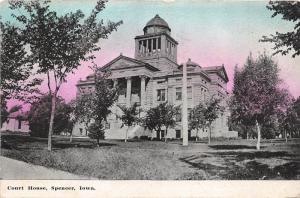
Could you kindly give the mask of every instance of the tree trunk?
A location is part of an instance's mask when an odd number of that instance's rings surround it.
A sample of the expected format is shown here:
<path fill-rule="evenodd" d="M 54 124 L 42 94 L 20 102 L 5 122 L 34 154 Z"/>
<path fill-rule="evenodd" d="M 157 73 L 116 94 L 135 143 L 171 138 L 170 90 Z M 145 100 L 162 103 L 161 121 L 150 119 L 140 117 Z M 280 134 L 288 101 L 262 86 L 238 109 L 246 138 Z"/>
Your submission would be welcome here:
<path fill-rule="evenodd" d="M 249 129 L 246 125 L 245 129 L 246 127 L 246 138 L 247 140 L 250 139 L 249 134 Z"/>
<path fill-rule="evenodd" d="M 198 140 L 198 133 L 199 129 L 197 127 L 196 132 L 196 143 Z"/>
<path fill-rule="evenodd" d="M 259 124 L 257 120 L 256 120 L 257 134 L 257 145 L 256 146 L 257 150 L 260 150 L 260 146 L 261 136 L 261 132 Z"/>
<path fill-rule="evenodd" d="M 161 128 L 159 128 L 158 132 L 159 130 L 159 140 L 161 140 Z"/>
<path fill-rule="evenodd" d="M 166 128 L 165 137 L 165 144 L 167 141 L 167 132 L 168 128 Z"/>
<path fill-rule="evenodd" d="M 212 143 L 211 142 L 211 124 L 209 124 L 209 129 L 208 140 L 208 144 Z"/>
<path fill-rule="evenodd" d="M 100 140 L 101 139 L 97 138 L 97 147 L 100 147 Z"/>
<path fill-rule="evenodd" d="M 286 144 L 288 142 L 287 135 L 286 129 L 285 131 L 284 129 L 284 133 Z"/>
<path fill-rule="evenodd" d="M 126 143 L 127 141 L 128 135 L 129 125 L 126 130 L 125 141 Z"/>
<path fill-rule="evenodd" d="M 72 143 L 73 135 L 71 132 L 70 137 L 70 143 Z"/>
<path fill-rule="evenodd" d="M 48 141 L 48 151 L 51 151 L 52 149 L 52 137 L 53 131 L 54 119 L 56 107 L 56 98 L 57 92 L 56 90 L 52 96 L 51 94 L 51 113 L 49 126 Z"/>

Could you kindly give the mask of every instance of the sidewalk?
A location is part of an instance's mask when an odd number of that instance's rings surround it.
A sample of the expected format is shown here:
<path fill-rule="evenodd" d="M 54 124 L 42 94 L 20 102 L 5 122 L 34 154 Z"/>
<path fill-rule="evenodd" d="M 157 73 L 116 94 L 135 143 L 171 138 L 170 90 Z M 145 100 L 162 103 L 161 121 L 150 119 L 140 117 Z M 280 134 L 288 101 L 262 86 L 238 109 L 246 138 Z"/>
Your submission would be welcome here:
<path fill-rule="evenodd" d="M 90 178 L 85 176 L 81 176 L 70 173 L 41 166 L 31 164 L 16 160 L 1 156 L 0 157 L 0 179 L 19 180 L 33 180 L 33 179 L 37 180 L 41 179 L 46 180 L 72 180 L 97 179 L 95 178 Z"/>

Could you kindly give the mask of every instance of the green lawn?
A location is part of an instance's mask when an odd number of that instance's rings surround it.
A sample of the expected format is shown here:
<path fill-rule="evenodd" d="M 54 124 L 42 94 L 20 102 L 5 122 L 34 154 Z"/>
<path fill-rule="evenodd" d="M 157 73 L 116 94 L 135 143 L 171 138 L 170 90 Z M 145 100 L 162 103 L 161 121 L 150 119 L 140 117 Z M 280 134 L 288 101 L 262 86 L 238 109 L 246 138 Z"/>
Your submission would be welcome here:
<path fill-rule="evenodd" d="M 74 139 L 73 143 L 69 143 L 69 138 L 55 137 L 53 143 L 54 147 L 53 152 L 49 153 L 46 149 L 47 143 L 47 139 L 35 138 L 25 136 L 1 135 L 5 143 L 2 146 L 1 155 L 15 159 L 35 164 L 62 170 L 77 174 L 104 179 L 139 179 L 162 180 L 171 180 L 182 179 L 187 180 L 222 179 L 300 179 L 300 139 L 293 139 L 286 143 L 282 140 L 263 140 L 261 151 L 255 151 L 255 140 L 215 140 L 209 147 L 205 141 L 195 142 L 190 142 L 189 147 L 182 147 L 180 141 L 170 141 L 166 143 L 158 141 L 130 141 L 126 143 L 121 141 L 103 140 L 100 147 L 96 146 L 95 142 L 89 139 Z"/>

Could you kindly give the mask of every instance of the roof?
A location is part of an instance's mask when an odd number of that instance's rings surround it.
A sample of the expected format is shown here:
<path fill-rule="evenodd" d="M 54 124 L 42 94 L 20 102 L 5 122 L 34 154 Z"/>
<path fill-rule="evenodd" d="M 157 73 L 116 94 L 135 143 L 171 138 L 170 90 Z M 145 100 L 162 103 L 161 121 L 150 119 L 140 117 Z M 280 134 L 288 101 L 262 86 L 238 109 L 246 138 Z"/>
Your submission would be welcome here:
<path fill-rule="evenodd" d="M 109 68 L 111 65 L 121 59 L 123 59 L 139 64 L 143 66 L 144 66 L 150 70 L 155 71 L 159 71 L 159 69 L 145 62 L 132 58 L 125 56 L 121 54 L 119 56 L 103 66 L 102 68 L 101 66 L 101 71 L 105 71 L 105 69 Z"/>
<path fill-rule="evenodd" d="M 144 28 L 144 32 L 146 28 L 155 26 L 164 27 L 168 29 L 170 31 L 171 31 L 170 26 L 169 28 L 168 23 L 157 14 L 156 14 L 154 18 L 153 18 L 149 21 L 148 22 Z"/>
<path fill-rule="evenodd" d="M 6 117 L 11 118 L 17 119 L 20 118 L 26 119 L 27 117 L 27 113 L 22 111 L 23 110 L 21 110 L 11 113 Z"/>
<path fill-rule="evenodd" d="M 227 82 L 229 81 L 227 73 L 225 69 L 224 65 L 220 66 L 216 66 L 204 67 L 202 68 L 205 72 L 210 73 L 216 73 L 223 78 L 225 78 L 223 79 Z M 223 72 L 224 76 L 222 74 Z"/>
<path fill-rule="evenodd" d="M 178 44 L 178 42 L 168 34 L 164 32 L 158 32 L 154 33 L 148 33 L 145 35 L 140 35 L 135 37 L 135 39 L 148 38 L 153 36 L 153 37 L 161 35 L 164 35 L 168 37 L 168 39 L 169 39 L 175 43 L 176 44 Z"/>

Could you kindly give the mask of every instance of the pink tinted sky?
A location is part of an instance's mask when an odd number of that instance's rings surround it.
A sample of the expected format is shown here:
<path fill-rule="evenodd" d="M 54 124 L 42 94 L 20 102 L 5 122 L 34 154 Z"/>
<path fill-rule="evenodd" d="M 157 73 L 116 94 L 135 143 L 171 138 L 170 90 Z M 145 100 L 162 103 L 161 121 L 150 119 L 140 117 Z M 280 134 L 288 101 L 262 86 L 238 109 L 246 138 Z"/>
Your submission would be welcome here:
<path fill-rule="evenodd" d="M 107 7 L 101 15 L 101 18 L 108 19 L 115 21 L 122 19 L 124 23 L 118 29 L 118 31 L 109 36 L 109 40 L 102 40 L 100 44 L 102 49 L 96 55 L 96 63 L 101 66 L 108 62 L 122 53 L 127 56 L 134 57 L 134 37 L 143 33 L 142 30 L 146 23 L 156 14 L 158 14 L 167 21 L 172 31 L 171 34 L 179 43 L 178 48 L 178 62 L 181 63 L 185 61 L 189 58 L 203 66 L 225 65 L 230 81 L 228 85 L 229 92 L 232 89 L 233 69 L 235 65 L 242 66 L 251 51 L 254 57 L 265 50 L 269 53 L 272 53 L 271 44 L 261 43 L 257 41 L 264 35 L 268 35 L 277 32 L 285 32 L 293 30 L 293 23 L 284 21 L 279 17 L 271 18 L 272 12 L 266 9 L 267 1 L 261 1 L 256 2 L 246 1 L 175 1 L 171 0 L 151 1 L 116 1 L 108 2 Z M 280 75 L 294 97 L 300 96 L 300 58 L 291 58 L 291 55 L 285 56 L 277 55 L 273 57 L 278 63 L 281 69 Z M 74 98 L 76 94 L 76 84 L 79 79 L 83 79 L 91 72 L 86 63 L 84 63 L 75 73 L 68 76 L 67 81 L 60 90 L 60 94 L 68 101 Z M 95 0 L 84 1 L 74 0 L 57 0 L 52 2 L 54 9 L 61 13 L 64 13 L 78 9 L 82 10 L 87 14 L 95 4 Z M 7 7 L 7 3 L 5 1 L 0 4 L 0 13 L 2 13 L 3 19 L 11 20 L 9 11 Z M 42 85 L 42 90 L 46 90 L 46 86 Z"/>

